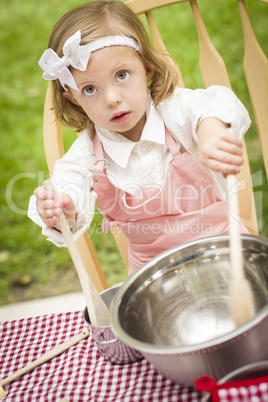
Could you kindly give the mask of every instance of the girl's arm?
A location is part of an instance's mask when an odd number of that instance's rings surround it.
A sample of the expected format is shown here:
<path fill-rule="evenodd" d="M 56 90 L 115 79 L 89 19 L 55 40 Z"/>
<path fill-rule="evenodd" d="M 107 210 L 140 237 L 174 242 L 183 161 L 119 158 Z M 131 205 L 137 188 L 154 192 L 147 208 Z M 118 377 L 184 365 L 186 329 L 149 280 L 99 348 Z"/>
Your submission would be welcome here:
<path fill-rule="evenodd" d="M 197 160 L 201 160 L 210 175 L 216 183 L 219 193 L 223 198 L 226 197 L 226 182 L 224 175 L 237 170 L 241 163 L 239 149 L 242 143 L 236 141 L 227 128 L 231 128 L 236 138 L 241 140 L 243 136 L 250 127 L 251 121 L 248 113 L 245 107 L 236 96 L 233 91 L 226 87 L 214 85 L 206 89 L 193 90 L 184 88 L 176 88 L 174 94 L 158 105 L 158 109 L 164 120 L 168 129 L 187 151 L 193 154 Z M 209 118 L 216 118 L 213 122 Z M 223 127 L 219 127 L 222 123 Z M 222 172 L 226 172 L 223 176 Z"/>
<path fill-rule="evenodd" d="M 44 224 L 50 227 L 53 227 L 60 231 L 61 231 L 59 224 L 60 220 L 60 216 L 63 210 L 70 228 L 74 226 L 76 219 L 76 212 L 75 205 L 72 199 L 69 195 L 65 193 L 57 192 L 57 199 L 60 201 L 58 202 L 54 200 L 52 194 L 43 187 L 39 187 L 35 189 L 34 194 L 36 197 L 36 201 L 37 211 Z"/>
<path fill-rule="evenodd" d="M 205 89 L 200 89 L 194 90 L 183 88 L 177 88 L 171 97 L 159 105 L 159 109 L 166 123 L 167 127 L 184 147 L 188 151 L 195 155 L 198 160 L 213 171 L 224 174 L 233 173 L 237 173 L 242 162 L 242 144 L 241 139 L 250 126 L 251 122 L 247 110 L 231 89 L 226 87 L 214 85 Z M 231 128 L 234 134 L 228 129 Z"/>
<path fill-rule="evenodd" d="M 64 157 L 56 162 L 54 171 L 51 180 L 53 184 L 55 191 L 61 195 L 62 199 L 61 203 L 56 203 L 48 192 L 43 187 L 39 187 L 34 191 L 34 195 L 30 199 L 28 214 L 29 218 L 42 228 L 42 233 L 51 241 L 59 247 L 65 246 L 65 242 L 59 230 L 58 224 L 62 206 L 66 213 L 75 241 L 87 230 L 93 218 L 95 210 L 96 195 L 92 188 L 93 186 L 93 172 L 95 160 L 93 145 L 87 132 L 83 132 L 64 156 Z"/>
<path fill-rule="evenodd" d="M 242 146 L 243 146 L 242 142 L 230 129 L 230 124 L 224 122 L 214 117 L 210 117 L 203 119 L 197 130 L 198 144 L 198 157 L 200 162 L 205 166 L 217 172 L 223 173 L 224 175 L 231 174 L 236 174 L 240 172 L 240 167 L 243 163 L 243 159 L 242 157 L 243 151 Z"/>
<path fill-rule="evenodd" d="M 241 139 L 250 126 L 251 122 L 249 115 L 245 107 L 236 96 L 233 91 L 226 87 L 214 85 L 206 89 L 201 89 L 193 90 L 185 88 L 176 88 L 173 94 L 157 107 L 165 122 L 168 128 L 187 150 L 194 152 L 199 139 L 197 132 L 204 120 L 213 117 L 228 125 L 225 127 L 231 127 L 237 137 Z M 214 135 L 211 129 L 210 133 Z"/>

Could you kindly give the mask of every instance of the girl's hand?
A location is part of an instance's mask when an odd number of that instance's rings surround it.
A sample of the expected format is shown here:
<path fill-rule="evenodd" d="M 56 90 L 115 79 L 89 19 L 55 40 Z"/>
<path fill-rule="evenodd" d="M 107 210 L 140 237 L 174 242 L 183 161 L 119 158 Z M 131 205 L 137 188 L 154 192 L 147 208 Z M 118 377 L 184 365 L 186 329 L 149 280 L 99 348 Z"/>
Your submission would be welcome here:
<path fill-rule="evenodd" d="M 43 187 L 39 187 L 34 190 L 34 194 L 37 198 L 37 210 L 40 216 L 44 223 L 48 226 L 53 227 L 60 231 L 60 215 L 63 210 L 70 228 L 74 227 L 76 217 L 76 213 L 75 206 L 72 199 L 69 195 L 65 193 L 57 192 L 57 198 L 61 201 L 54 201 L 52 194 Z"/>
<path fill-rule="evenodd" d="M 242 153 L 243 155 L 242 141 L 236 137 L 228 127 L 230 126 L 215 118 L 206 118 L 201 123 L 198 129 L 198 154 L 199 160 L 202 164 L 211 169 L 222 173 L 225 175 L 232 174 L 236 174 L 240 171 L 240 167 L 243 163 Z"/>

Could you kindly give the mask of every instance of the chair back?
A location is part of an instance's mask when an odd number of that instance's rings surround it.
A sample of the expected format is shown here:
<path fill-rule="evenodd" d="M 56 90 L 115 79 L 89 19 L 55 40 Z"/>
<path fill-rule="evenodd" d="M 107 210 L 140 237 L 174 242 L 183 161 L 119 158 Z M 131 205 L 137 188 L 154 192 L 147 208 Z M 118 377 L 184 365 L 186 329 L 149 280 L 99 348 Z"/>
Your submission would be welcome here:
<path fill-rule="evenodd" d="M 225 64 L 211 40 L 201 15 L 197 0 L 130 0 L 125 3 L 138 15 L 145 13 L 153 45 L 160 50 L 167 50 L 156 24 L 153 14 L 153 10 L 171 5 L 188 2 L 191 9 L 196 28 L 200 51 L 199 60 L 201 73 L 205 87 L 216 84 L 232 88 Z M 265 129 L 268 125 L 268 61 L 258 43 L 251 26 L 244 0 L 237 0 L 242 26 L 245 44 L 244 63 L 244 68 L 262 149 L 266 173 L 268 173 L 268 136 Z M 52 105 L 51 85 L 49 85 L 45 102 L 44 117 L 44 147 L 49 170 L 52 173 L 56 161 L 64 155 L 64 148 L 61 122 L 56 122 Z M 256 211 L 249 163 L 246 146 L 244 140 L 244 163 L 238 178 L 241 184 L 239 192 L 239 201 L 241 218 L 250 233 L 257 234 L 258 230 Z M 107 282 L 91 240 L 87 232 L 78 240 L 77 245 L 88 273 L 98 290 L 101 291 L 108 287 Z M 127 250 L 128 250 L 126 237 L 115 227 L 112 232 L 124 262 L 128 264 Z M 179 85 L 184 88 L 184 81 L 180 73 Z"/>

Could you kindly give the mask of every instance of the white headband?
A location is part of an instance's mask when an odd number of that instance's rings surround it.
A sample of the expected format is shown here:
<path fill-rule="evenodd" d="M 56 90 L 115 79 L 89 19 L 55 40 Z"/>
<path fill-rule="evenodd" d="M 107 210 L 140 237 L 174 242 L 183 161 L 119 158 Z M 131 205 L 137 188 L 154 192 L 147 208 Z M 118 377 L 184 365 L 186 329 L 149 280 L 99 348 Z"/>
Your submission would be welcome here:
<path fill-rule="evenodd" d="M 55 51 L 50 48 L 45 50 L 39 61 L 39 65 L 43 69 L 44 73 L 42 77 L 46 80 L 54 80 L 58 79 L 65 90 L 67 90 L 66 85 L 78 91 L 78 89 L 72 74 L 68 67 L 70 66 L 81 71 L 85 71 L 90 57 L 91 53 L 102 48 L 117 45 L 132 47 L 138 52 L 140 51 L 139 45 L 134 39 L 123 36 L 108 36 L 94 41 L 85 45 L 80 45 L 81 39 L 81 31 L 79 30 L 66 41 L 63 47 L 63 57 L 59 58 Z"/>

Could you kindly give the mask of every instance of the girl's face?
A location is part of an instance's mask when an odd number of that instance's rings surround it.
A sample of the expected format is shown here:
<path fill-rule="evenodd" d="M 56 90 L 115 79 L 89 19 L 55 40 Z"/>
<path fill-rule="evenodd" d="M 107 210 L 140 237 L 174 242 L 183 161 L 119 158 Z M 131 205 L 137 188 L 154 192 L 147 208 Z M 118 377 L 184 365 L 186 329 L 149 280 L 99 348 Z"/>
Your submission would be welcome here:
<path fill-rule="evenodd" d="M 86 71 L 73 70 L 72 73 L 77 85 L 79 92 L 71 88 L 71 92 L 63 92 L 65 96 L 74 103 L 81 106 L 92 122 L 105 129 L 116 131 L 132 141 L 139 141 L 146 119 L 145 113 L 147 108 L 148 96 L 147 82 L 151 79 L 153 72 L 153 68 L 146 69 L 135 50 L 126 46 L 112 46 L 101 49 L 92 53 Z"/>

